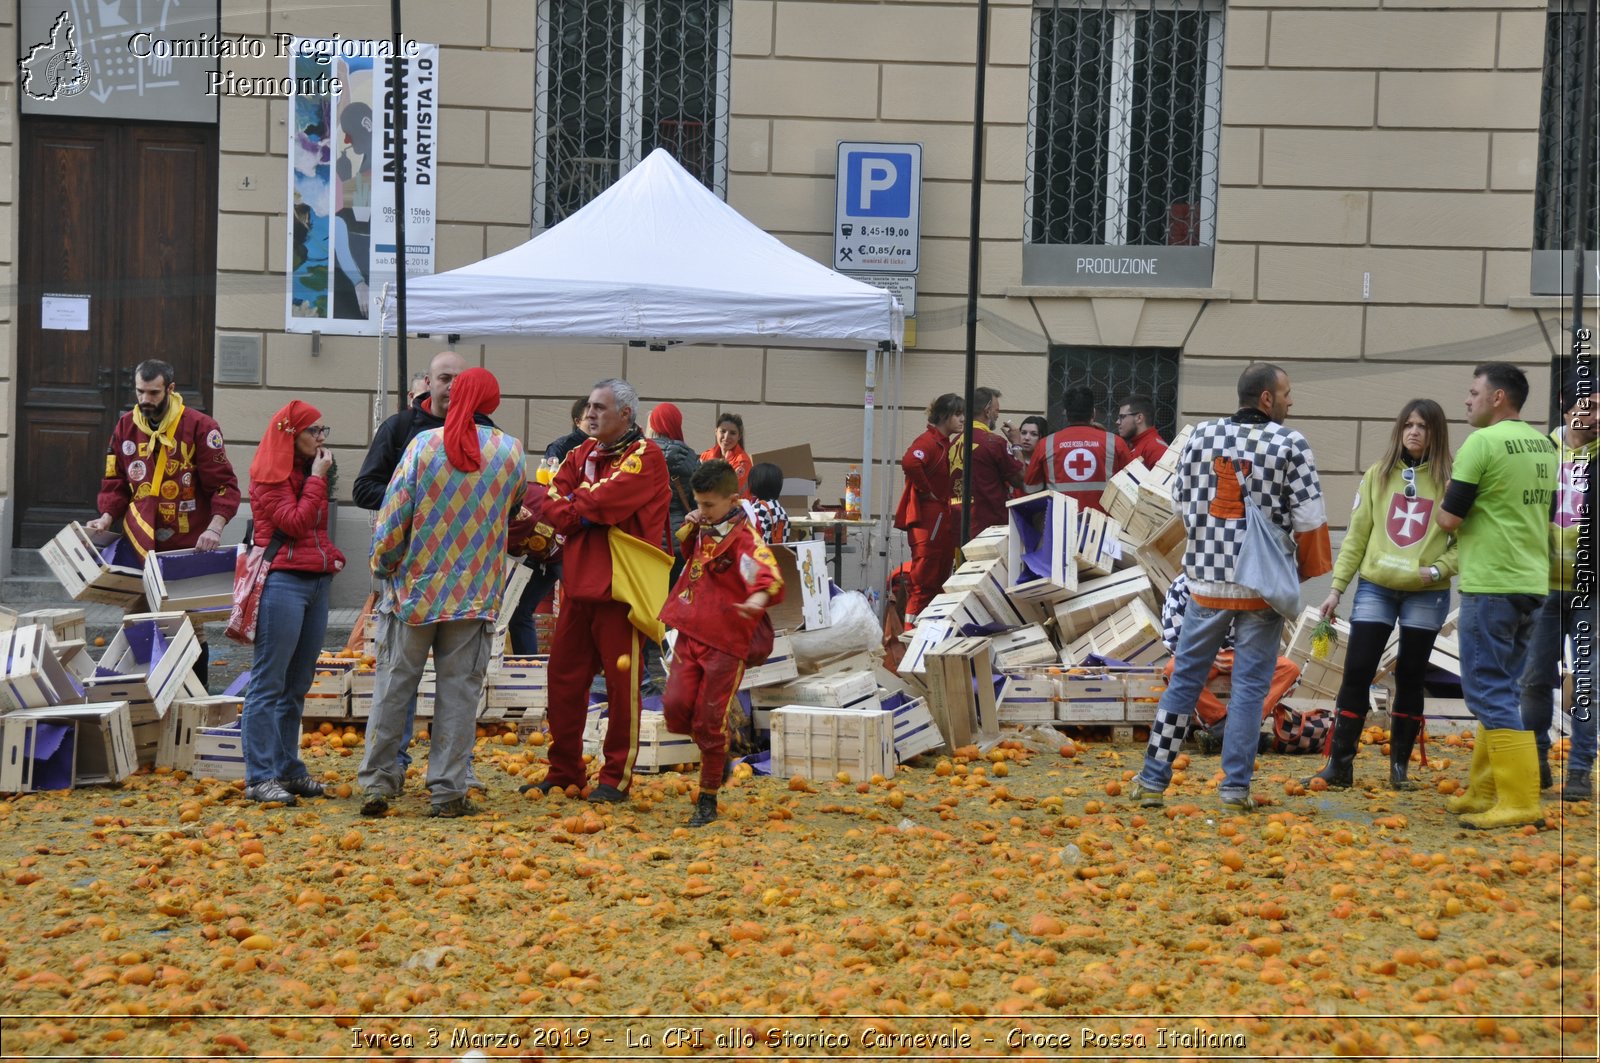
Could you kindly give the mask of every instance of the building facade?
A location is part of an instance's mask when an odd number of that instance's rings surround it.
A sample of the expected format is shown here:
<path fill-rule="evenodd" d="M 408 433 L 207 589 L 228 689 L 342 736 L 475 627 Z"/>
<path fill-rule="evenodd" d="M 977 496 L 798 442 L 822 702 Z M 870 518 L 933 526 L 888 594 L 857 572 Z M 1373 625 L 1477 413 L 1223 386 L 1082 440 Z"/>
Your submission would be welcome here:
<path fill-rule="evenodd" d="M 1293 422 L 1313 442 L 1334 515 L 1347 512 L 1362 469 L 1380 456 L 1399 407 L 1413 395 L 1439 399 L 1463 437 L 1462 404 L 1472 365 L 1498 359 L 1524 366 L 1533 384 L 1529 420 L 1544 421 L 1551 357 L 1565 350 L 1574 182 L 1579 4 L 1563 0 L 995 0 L 992 5 L 983 148 L 978 383 L 1001 389 L 1007 414 L 1056 413 L 1063 386 L 1089 381 L 1114 403 L 1132 391 L 1152 394 L 1168 427 L 1233 410 L 1235 377 L 1252 358 L 1283 363 L 1294 380 Z M 388 40 L 390 3 L 218 2 L 212 32 L 225 44 L 192 115 L 164 104 L 131 117 L 106 117 L 156 77 L 164 60 L 147 42 L 116 55 L 128 3 L 16 0 L 0 7 L 0 27 L 20 65 L 0 72 L 0 248 L 17 294 L 0 312 L 0 542 L 31 548 L 68 518 L 88 516 L 109 424 L 130 401 L 130 367 L 147 356 L 175 362 L 187 397 L 216 415 L 241 474 L 268 415 L 293 396 L 321 407 L 349 487 L 371 434 L 378 340 L 286 329 L 286 274 L 299 267 L 287 183 L 293 132 L 305 132 L 283 93 L 255 91 L 291 72 L 279 45 L 290 36 Z M 448 270 L 516 246 L 573 211 L 653 147 L 665 146 L 747 218 L 818 261 L 832 262 L 837 142 L 921 143 L 921 237 L 913 337 L 895 399 L 880 382 L 877 436 L 896 456 L 923 427 L 920 410 L 937 393 L 962 390 L 978 5 L 947 0 L 462 0 L 405 6 L 405 36 L 438 46 L 435 269 Z M 506 395 L 496 419 L 536 452 L 569 429 L 568 406 L 599 377 L 627 376 L 645 401 L 679 404 L 691 445 L 708 447 L 719 411 L 741 412 L 752 452 L 810 443 L 826 499 L 839 496 L 849 464 L 861 462 L 863 355 L 836 351 L 498 344 L 457 348 L 498 375 Z M 81 86 L 26 60 L 57 8 L 93 25 L 103 50 Z M 442 346 L 436 338 L 408 343 L 414 371 Z M 348 505 L 338 535 L 348 547 L 365 533 Z M 69 108 L 31 93 L 76 86 Z"/>

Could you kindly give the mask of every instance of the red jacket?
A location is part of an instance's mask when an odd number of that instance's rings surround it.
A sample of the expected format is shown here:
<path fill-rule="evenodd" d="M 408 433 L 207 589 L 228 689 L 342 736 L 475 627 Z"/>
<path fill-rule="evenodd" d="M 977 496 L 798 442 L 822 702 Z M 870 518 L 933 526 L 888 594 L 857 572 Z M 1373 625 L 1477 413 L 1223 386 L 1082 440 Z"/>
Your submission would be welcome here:
<path fill-rule="evenodd" d="M 658 550 L 668 511 L 669 476 L 663 452 L 654 442 L 640 436 L 610 456 L 601 453 L 599 441 L 590 437 L 569 452 L 554 475 L 541 518 L 566 539 L 562 547 L 564 593 L 581 602 L 611 602 L 612 566 L 608 532 L 612 526 Z"/>
<path fill-rule="evenodd" d="M 753 461 L 741 445 L 736 446 L 731 454 L 725 455 L 719 445 L 714 444 L 698 456 L 702 463 L 711 460 L 726 460 L 733 467 L 738 477 L 738 489 L 741 496 L 746 495 L 748 478 L 753 466 Z"/>
<path fill-rule="evenodd" d="M 1023 465 L 1010 453 L 1006 440 L 981 422 L 973 421 L 972 489 L 973 509 L 971 516 L 969 534 L 974 537 L 991 526 L 1006 524 L 1010 481 L 1021 475 Z M 956 474 L 962 467 L 962 449 L 958 437 L 949 448 L 949 461 L 952 474 L 952 519 L 959 522 L 962 482 Z"/>
<path fill-rule="evenodd" d="M 1134 457 L 1138 458 L 1148 467 L 1153 468 L 1167 452 L 1169 446 L 1160 436 L 1156 428 L 1151 427 L 1138 434 L 1128 445 Z"/>
<path fill-rule="evenodd" d="M 784 585 L 778 565 L 768 546 L 758 537 L 742 510 L 736 509 L 721 527 L 726 530 L 719 536 L 705 525 L 686 523 L 680 531 L 680 549 L 687 562 L 660 615 L 662 621 L 687 636 L 741 660 L 748 654 L 759 617 L 748 617 L 732 608 L 759 591 L 767 591 L 771 605 L 783 601 Z"/>
<path fill-rule="evenodd" d="M 894 526 L 902 530 L 917 528 L 933 533 L 950 522 L 951 474 L 949 459 L 950 438 L 931 424 L 913 442 L 900 461 L 906 481 L 895 514 Z"/>
<path fill-rule="evenodd" d="M 282 532 L 286 539 L 271 563 L 271 569 L 325 574 L 341 571 L 345 564 L 345 556 L 333 543 L 328 533 L 329 515 L 327 481 L 323 476 L 308 476 L 309 464 L 297 461 L 287 481 L 267 484 L 252 484 L 251 493 L 254 545 L 267 547 L 275 532 Z"/>
<path fill-rule="evenodd" d="M 227 457 L 222 432 L 212 417 L 186 407 L 174 431 L 175 449 L 167 452 L 160 488 L 154 484 L 157 458 L 151 438 L 135 426 L 131 411 L 120 416 L 107 447 L 102 483 L 96 500 L 99 511 L 122 521 L 124 536 L 141 556 L 152 549 L 164 551 L 193 548 L 214 515 L 231 520 L 242 502 L 237 478 Z"/>
<path fill-rule="evenodd" d="M 1064 493 L 1076 499 L 1080 506 L 1102 511 L 1100 499 L 1111 477 L 1132 461 L 1132 454 L 1125 442 L 1113 433 L 1095 424 L 1079 424 L 1066 427 L 1046 437 L 1036 447 L 1025 478 L 1026 484 L 1032 489 L 1044 488 Z"/>

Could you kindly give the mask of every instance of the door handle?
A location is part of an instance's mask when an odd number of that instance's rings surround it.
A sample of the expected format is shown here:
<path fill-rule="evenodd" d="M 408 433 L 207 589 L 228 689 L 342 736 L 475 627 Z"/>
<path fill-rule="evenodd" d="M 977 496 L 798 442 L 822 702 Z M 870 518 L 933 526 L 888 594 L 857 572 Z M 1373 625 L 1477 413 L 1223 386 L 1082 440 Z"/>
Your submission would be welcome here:
<path fill-rule="evenodd" d="M 113 385 L 113 380 L 114 370 L 109 367 L 100 367 L 96 373 L 96 387 L 102 391 L 110 389 Z"/>

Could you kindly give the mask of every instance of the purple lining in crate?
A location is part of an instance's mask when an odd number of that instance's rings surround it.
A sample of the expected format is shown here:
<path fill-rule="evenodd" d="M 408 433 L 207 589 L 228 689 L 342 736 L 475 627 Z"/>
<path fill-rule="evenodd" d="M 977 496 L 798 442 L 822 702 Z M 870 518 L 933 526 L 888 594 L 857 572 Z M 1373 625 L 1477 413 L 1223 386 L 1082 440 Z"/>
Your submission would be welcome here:
<path fill-rule="evenodd" d="M 155 554 L 155 558 L 164 578 L 170 581 L 224 573 L 235 573 L 237 550 L 233 546 L 211 551 L 184 553 L 176 553 L 169 555 Z"/>
<path fill-rule="evenodd" d="M 768 776 L 772 775 L 771 762 L 771 755 L 770 750 L 759 754 L 753 754 L 743 758 L 743 762 L 751 767 L 755 776 Z"/>
<path fill-rule="evenodd" d="M 232 697 L 242 696 L 248 687 L 251 675 L 250 670 L 245 670 L 223 691 L 223 696 Z"/>
<path fill-rule="evenodd" d="M 98 549 L 99 558 L 109 565 L 131 569 L 142 570 L 143 563 L 134 547 L 123 537 L 119 537 L 110 543 Z"/>
<path fill-rule="evenodd" d="M 997 699 L 1001 695 L 1004 686 L 1007 679 L 1006 675 L 999 673 L 993 673 L 993 680 L 994 692 Z"/>
<path fill-rule="evenodd" d="M 966 637 L 987 637 L 1013 630 L 1010 626 L 1003 623 L 996 622 L 987 624 L 969 624 L 958 629 L 961 636 Z"/>
<path fill-rule="evenodd" d="M 1128 662 L 1096 654 L 1089 654 L 1081 664 L 1086 667 L 1117 668 L 1131 668 L 1135 666 Z"/>
<path fill-rule="evenodd" d="M 136 662 L 149 667 L 164 654 L 167 644 L 157 624 L 153 621 L 145 621 L 124 627 L 123 633 Z"/>
<path fill-rule="evenodd" d="M 642 711 L 663 712 L 663 697 L 659 695 L 642 697 L 640 703 Z"/>
<path fill-rule="evenodd" d="M 881 706 L 884 711 L 895 712 L 915 699 L 902 692 L 894 692 L 882 699 Z"/>
<path fill-rule="evenodd" d="M 1038 542 L 1035 549 L 1026 549 L 1028 524 L 1023 524 L 1023 536 L 1025 547 L 1022 557 L 1024 572 L 1027 578 L 1039 579 L 1046 578 L 1050 575 L 1055 554 L 1052 527 L 1047 519 L 1038 533 Z M 1022 578 L 1013 582 L 1023 582 Z"/>
<path fill-rule="evenodd" d="M 597 704 L 607 702 L 607 695 L 598 694 L 591 691 L 588 696 L 588 700 L 587 704 L 591 707 Z"/>
<path fill-rule="evenodd" d="M 753 719 L 754 710 L 751 696 L 749 691 L 737 691 L 736 696 L 744 711 L 747 718 Z"/>
<path fill-rule="evenodd" d="M 57 790 L 71 788 L 73 779 L 75 728 L 72 724 L 41 721 L 36 724 L 34 749 L 28 754 L 34 762 L 33 773 L 34 790 Z"/>

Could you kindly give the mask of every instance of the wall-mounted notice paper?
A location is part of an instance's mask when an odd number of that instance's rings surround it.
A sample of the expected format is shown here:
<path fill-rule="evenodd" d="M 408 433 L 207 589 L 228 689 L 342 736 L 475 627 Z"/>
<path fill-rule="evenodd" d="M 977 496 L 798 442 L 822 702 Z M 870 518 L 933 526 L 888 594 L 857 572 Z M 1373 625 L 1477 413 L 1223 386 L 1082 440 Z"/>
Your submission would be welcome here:
<path fill-rule="evenodd" d="M 87 331 L 89 327 L 89 311 L 90 297 L 86 295 L 44 294 L 41 301 L 41 329 L 53 330 Z"/>

